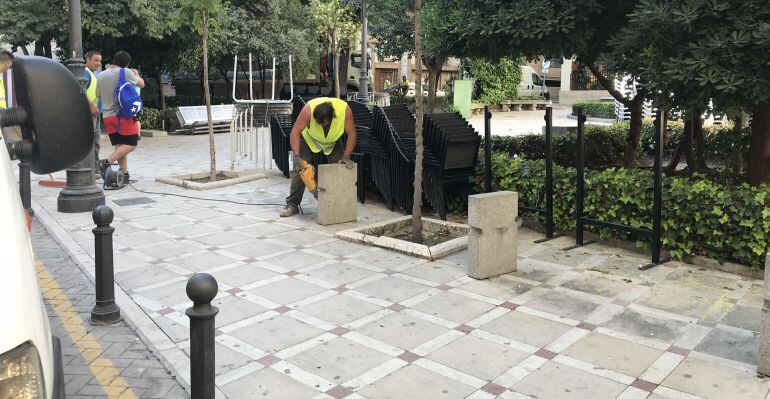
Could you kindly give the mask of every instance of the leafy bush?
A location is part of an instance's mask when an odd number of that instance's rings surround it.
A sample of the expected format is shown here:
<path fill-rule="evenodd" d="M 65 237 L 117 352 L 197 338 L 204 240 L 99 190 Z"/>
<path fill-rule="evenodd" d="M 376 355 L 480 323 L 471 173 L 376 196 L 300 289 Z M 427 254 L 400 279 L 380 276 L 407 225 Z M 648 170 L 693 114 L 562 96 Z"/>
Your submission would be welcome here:
<path fill-rule="evenodd" d="M 467 70 L 476 82 L 476 91 L 473 98 L 478 102 L 486 104 L 497 104 L 501 101 L 506 100 L 515 100 L 517 97 L 519 84 L 522 78 L 522 59 L 517 59 L 503 58 L 496 62 L 478 58 L 463 58 L 463 68 Z"/>
<path fill-rule="evenodd" d="M 584 115 L 587 117 L 611 119 L 615 119 L 615 106 L 614 102 L 594 101 L 579 101 L 572 104 L 572 114 L 577 116 L 577 108 L 582 107 L 584 111 Z"/>
<path fill-rule="evenodd" d="M 162 120 L 163 116 L 160 110 L 154 108 L 150 108 L 144 107 L 139 119 L 141 123 L 141 127 L 144 129 L 162 129 Z"/>
<path fill-rule="evenodd" d="M 628 129 L 628 124 L 619 123 L 608 126 L 586 126 L 585 133 L 585 167 L 598 169 L 622 165 Z M 524 157 L 531 159 L 545 159 L 545 134 L 532 134 L 519 136 L 492 136 L 492 150 L 501 151 L 512 155 Z M 554 137 L 553 143 L 554 157 L 554 162 L 559 165 L 566 166 L 575 166 L 576 160 L 577 136 L 573 133 L 569 133 L 562 136 Z"/>
<path fill-rule="evenodd" d="M 734 261 L 755 267 L 762 266 L 763 257 L 770 249 L 770 186 L 755 188 L 747 185 L 725 186 L 706 181 L 702 176 L 686 177 L 664 177 L 663 182 L 662 245 L 676 258 L 694 254 L 700 254 L 725 261 Z M 602 171 L 587 170 L 585 174 L 586 186 L 585 211 L 587 216 L 637 227 L 652 228 L 652 177 L 649 171 L 610 168 Z M 505 153 L 495 151 L 492 158 L 493 190 L 509 190 L 518 192 L 520 205 L 544 208 L 545 182 L 544 161 L 515 158 Z M 568 231 L 575 229 L 576 169 L 554 166 L 554 222 L 557 229 Z M 629 234 L 587 225 L 587 230 L 599 233 L 602 238 L 632 239 Z M 480 158 L 474 183 L 478 192 L 483 191 L 483 157 Z M 637 246 L 646 247 L 648 242 L 637 241 Z M 542 223 L 543 215 L 533 215 Z"/>

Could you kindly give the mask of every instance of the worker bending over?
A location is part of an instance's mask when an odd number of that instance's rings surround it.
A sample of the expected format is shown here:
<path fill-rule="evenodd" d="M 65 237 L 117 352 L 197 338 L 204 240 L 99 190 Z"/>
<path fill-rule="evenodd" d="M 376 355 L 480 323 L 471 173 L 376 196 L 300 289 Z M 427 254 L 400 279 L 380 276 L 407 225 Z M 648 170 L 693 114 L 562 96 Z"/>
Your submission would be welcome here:
<path fill-rule="evenodd" d="M 313 155 L 322 151 L 327 157 L 329 163 L 343 163 L 347 169 L 352 169 L 355 164 L 350 158 L 356 144 L 356 132 L 352 112 L 350 108 L 345 101 L 337 98 L 322 97 L 308 101 L 299 114 L 290 134 L 290 143 L 293 155 L 293 172 L 291 178 L 290 193 L 286 200 L 286 205 L 280 216 L 287 217 L 297 214 L 306 186 L 303 176 L 309 181 L 314 182 L 313 169 L 309 162 Z M 344 149 L 341 138 L 347 131 L 347 139 Z"/>

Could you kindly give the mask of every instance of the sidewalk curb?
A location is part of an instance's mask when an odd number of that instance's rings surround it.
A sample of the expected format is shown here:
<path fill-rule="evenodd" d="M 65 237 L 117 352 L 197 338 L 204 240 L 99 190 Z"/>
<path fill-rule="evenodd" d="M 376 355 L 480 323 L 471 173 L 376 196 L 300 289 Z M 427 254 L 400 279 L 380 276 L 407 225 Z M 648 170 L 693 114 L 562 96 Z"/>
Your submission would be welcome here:
<path fill-rule="evenodd" d="M 155 354 L 166 369 L 174 375 L 176 380 L 189 395 L 190 387 L 189 358 L 160 328 L 131 298 L 119 285 L 115 282 L 115 300 L 120 309 L 123 319 L 138 335 L 151 351 Z M 94 273 L 95 261 L 68 233 L 48 212 L 48 211 L 33 198 L 32 205 L 36 212 L 34 217 L 68 253 L 92 284 L 96 283 Z"/>

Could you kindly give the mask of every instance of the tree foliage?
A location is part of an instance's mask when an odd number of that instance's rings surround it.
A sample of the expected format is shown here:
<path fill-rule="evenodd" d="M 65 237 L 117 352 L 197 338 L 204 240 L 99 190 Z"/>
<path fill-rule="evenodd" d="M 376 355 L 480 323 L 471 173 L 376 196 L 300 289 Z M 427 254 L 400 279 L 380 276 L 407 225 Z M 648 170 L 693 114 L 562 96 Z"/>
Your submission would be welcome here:
<path fill-rule="evenodd" d="M 481 103 L 486 104 L 498 104 L 504 100 L 516 100 L 518 93 L 518 87 L 522 77 L 522 59 L 501 58 L 495 61 L 491 61 L 481 58 L 465 58 L 462 60 L 463 66 L 474 80 L 477 89 L 476 94 L 476 100 Z"/>
<path fill-rule="evenodd" d="M 340 96 L 340 78 L 339 74 L 340 70 L 340 53 L 343 48 L 351 46 L 355 41 L 355 37 L 360 28 L 360 23 L 356 18 L 355 12 L 352 7 L 343 6 L 338 0 L 311 0 L 311 7 L 318 34 L 323 38 L 328 53 L 334 57 L 334 82 L 336 95 Z"/>

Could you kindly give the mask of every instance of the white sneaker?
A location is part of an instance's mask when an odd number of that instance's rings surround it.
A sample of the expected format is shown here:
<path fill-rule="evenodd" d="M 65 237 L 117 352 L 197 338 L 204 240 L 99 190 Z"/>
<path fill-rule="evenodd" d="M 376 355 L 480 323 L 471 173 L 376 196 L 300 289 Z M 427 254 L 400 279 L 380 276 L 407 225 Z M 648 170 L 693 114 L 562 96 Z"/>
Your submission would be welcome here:
<path fill-rule="evenodd" d="M 299 210 L 297 206 L 287 205 L 283 208 L 283 209 L 280 214 L 281 217 L 289 217 L 299 213 Z"/>

